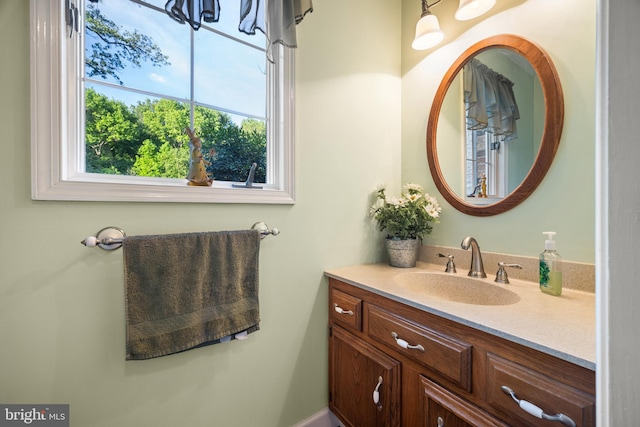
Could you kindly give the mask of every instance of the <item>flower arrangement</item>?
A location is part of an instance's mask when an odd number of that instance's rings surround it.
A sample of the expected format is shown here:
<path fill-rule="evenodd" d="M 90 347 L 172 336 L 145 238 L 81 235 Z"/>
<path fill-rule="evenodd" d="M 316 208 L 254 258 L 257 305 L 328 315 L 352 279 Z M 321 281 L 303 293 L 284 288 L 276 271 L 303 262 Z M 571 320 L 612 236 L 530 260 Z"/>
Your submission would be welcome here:
<path fill-rule="evenodd" d="M 423 191 L 422 187 L 418 184 L 408 183 L 403 188 L 402 197 L 387 197 L 384 186 L 377 191 L 376 202 L 371 206 L 370 213 L 377 222 L 380 231 L 387 230 L 387 238 L 396 239 L 422 239 L 432 231 L 432 223 L 439 223 L 439 215 L 441 211 L 441 207 L 436 199 Z"/>

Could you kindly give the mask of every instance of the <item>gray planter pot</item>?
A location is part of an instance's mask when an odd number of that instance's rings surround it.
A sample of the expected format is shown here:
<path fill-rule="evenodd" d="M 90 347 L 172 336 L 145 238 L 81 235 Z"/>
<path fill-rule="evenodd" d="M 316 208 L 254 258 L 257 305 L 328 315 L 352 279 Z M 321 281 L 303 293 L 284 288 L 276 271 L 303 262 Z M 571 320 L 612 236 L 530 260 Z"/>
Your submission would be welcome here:
<path fill-rule="evenodd" d="M 417 259 L 419 244 L 419 239 L 404 239 L 406 240 L 387 238 L 386 243 L 387 252 L 389 257 L 389 264 L 395 267 L 408 268 L 415 267 Z"/>

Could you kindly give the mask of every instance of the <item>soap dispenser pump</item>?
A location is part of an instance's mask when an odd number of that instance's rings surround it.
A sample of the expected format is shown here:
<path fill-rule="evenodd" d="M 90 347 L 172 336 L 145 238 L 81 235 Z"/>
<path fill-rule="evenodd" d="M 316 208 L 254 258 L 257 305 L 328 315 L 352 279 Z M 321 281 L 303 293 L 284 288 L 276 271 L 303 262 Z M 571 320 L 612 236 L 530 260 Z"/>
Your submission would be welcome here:
<path fill-rule="evenodd" d="M 540 254 L 539 271 L 539 285 L 542 292 L 556 296 L 560 296 L 562 292 L 562 259 L 556 250 L 556 243 L 553 239 L 556 233 L 551 231 L 549 232 L 542 232 L 548 237 L 545 241 L 545 250 Z"/>

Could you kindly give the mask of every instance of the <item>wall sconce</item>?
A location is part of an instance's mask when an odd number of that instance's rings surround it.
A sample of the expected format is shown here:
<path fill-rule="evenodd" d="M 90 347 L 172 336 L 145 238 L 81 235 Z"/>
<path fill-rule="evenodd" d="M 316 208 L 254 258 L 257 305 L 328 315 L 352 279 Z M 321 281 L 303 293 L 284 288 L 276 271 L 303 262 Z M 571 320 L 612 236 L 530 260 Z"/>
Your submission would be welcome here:
<path fill-rule="evenodd" d="M 435 6 L 443 0 L 437 0 L 429 6 L 426 0 L 422 0 L 422 15 L 416 25 L 416 33 L 412 45 L 413 49 L 420 50 L 424 50 L 437 45 L 443 40 L 444 34 L 440 29 L 439 23 L 437 17 L 430 12 L 429 8 Z M 495 4 L 495 0 L 459 0 L 460 3 L 455 15 L 456 20 L 469 20 L 480 16 L 490 10 Z"/>

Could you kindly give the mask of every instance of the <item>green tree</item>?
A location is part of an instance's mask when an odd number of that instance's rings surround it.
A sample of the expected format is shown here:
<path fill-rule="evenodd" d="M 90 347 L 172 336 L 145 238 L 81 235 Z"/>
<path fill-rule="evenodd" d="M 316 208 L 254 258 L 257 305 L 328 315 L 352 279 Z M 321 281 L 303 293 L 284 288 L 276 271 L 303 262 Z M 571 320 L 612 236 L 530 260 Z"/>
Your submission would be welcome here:
<path fill-rule="evenodd" d="M 266 182 L 266 127 L 264 122 L 246 118 L 239 127 L 228 114 L 203 107 L 195 107 L 195 121 L 196 132 L 203 141 L 203 155 L 212 163 L 206 169 L 215 180 L 226 181 L 245 182 L 251 166 L 254 162 L 258 164 L 255 177 L 255 182 Z M 214 155 L 209 155 L 211 149 L 216 150 Z"/>
<path fill-rule="evenodd" d="M 147 100 L 129 108 L 122 102 L 110 99 L 92 89 L 86 89 L 86 152 L 88 172 L 174 178 L 186 178 L 189 165 L 189 140 L 184 130 L 189 124 L 189 108 L 184 104 L 169 100 Z M 228 114 L 197 106 L 195 112 L 196 133 L 203 142 L 202 152 L 207 160 L 212 162 L 207 171 L 215 180 L 244 182 L 253 162 L 257 163 L 255 182 L 266 182 L 266 128 L 264 122 L 246 118 L 239 126 L 234 123 Z"/>
<path fill-rule="evenodd" d="M 135 114 L 123 102 L 112 100 L 88 87 L 85 93 L 86 110 L 85 133 L 86 172 L 109 174 L 129 174 L 141 141 L 145 139 L 143 130 Z"/>
<path fill-rule="evenodd" d="M 184 131 L 185 127 L 189 126 L 189 110 L 187 106 L 178 102 L 164 99 L 152 101 L 148 99 L 144 102 L 138 104 L 135 108 L 137 118 L 143 124 L 145 131 L 149 138 L 140 149 L 132 172 L 137 175 L 176 178 L 185 178 L 188 172 L 189 158 L 188 137 Z"/>
<path fill-rule="evenodd" d="M 244 182 L 253 163 L 257 163 L 254 182 L 261 183 L 266 182 L 266 135 L 263 123 L 261 131 L 256 120 L 246 123 L 250 131 L 244 132 L 244 124 L 250 120 L 244 120 L 242 127 L 232 126 L 228 130 L 223 137 L 215 142 L 216 154 L 209 169 L 216 180 Z"/>
<path fill-rule="evenodd" d="M 189 126 L 190 118 L 189 106 L 176 101 L 164 99 L 152 100 L 147 99 L 135 107 L 135 111 L 138 118 L 144 125 L 153 143 L 159 147 L 166 142 L 175 148 L 187 146 L 189 139 L 184 131 L 185 127 Z"/>
<path fill-rule="evenodd" d="M 164 177 L 181 178 L 185 178 L 188 173 L 190 155 L 187 147 L 174 147 L 167 143 L 165 143 L 160 148 L 158 154 L 158 161 L 162 166 L 162 171 L 160 176 Z"/>
<path fill-rule="evenodd" d="M 266 135 L 266 127 L 265 122 L 253 119 L 246 119 L 242 121 L 241 126 L 242 131 L 248 134 L 253 133 L 260 135 Z"/>
<path fill-rule="evenodd" d="M 155 66 L 170 65 L 168 58 L 154 42 L 152 38 L 137 31 L 132 32 L 124 30 L 118 25 L 104 16 L 97 5 L 92 2 L 86 5 L 85 22 L 85 29 L 88 39 L 92 40 L 91 45 L 86 47 L 87 51 L 86 64 L 86 74 L 91 77 L 97 76 L 106 79 L 110 76 L 122 85 L 123 83 L 118 73 L 126 69 L 126 64 L 132 65 L 139 68 L 143 62 L 149 62 Z"/>
<path fill-rule="evenodd" d="M 165 142 L 159 147 L 153 144 L 150 140 L 146 140 L 140 148 L 134 165 L 132 170 L 135 175 L 141 176 L 174 178 L 186 178 L 188 170 L 189 153 L 180 147 L 174 147 Z"/>
<path fill-rule="evenodd" d="M 132 170 L 135 175 L 157 177 L 159 174 L 157 158 L 158 152 L 158 148 L 149 140 L 145 140 L 139 149 Z"/>

